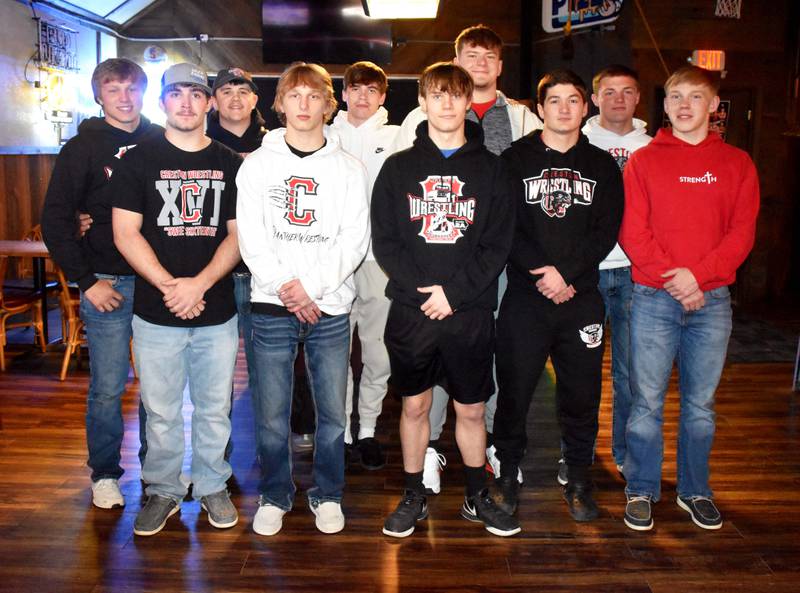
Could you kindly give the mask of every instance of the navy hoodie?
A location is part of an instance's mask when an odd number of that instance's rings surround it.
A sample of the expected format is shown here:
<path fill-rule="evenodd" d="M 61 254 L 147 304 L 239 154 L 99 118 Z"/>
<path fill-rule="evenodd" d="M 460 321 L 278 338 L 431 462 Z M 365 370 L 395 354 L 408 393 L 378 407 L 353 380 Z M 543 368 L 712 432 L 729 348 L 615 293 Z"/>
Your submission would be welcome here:
<path fill-rule="evenodd" d="M 456 311 L 472 308 L 495 309 L 497 302 L 497 279 L 506 262 L 511 244 L 514 214 L 510 196 L 510 179 L 503 162 L 484 147 L 482 129 L 476 124 L 467 120 L 465 128 L 467 142 L 447 159 L 428 136 L 428 121 L 419 123 L 413 147 L 388 157 L 375 182 L 371 205 L 373 251 L 378 262 L 390 278 L 385 294 L 395 302 L 418 307 L 429 298 L 429 294 L 417 292 L 418 287 L 441 285 L 452 309 Z"/>
<path fill-rule="evenodd" d="M 539 295 L 535 283 L 541 276 L 529 274 L 529 270 L 548 265 L 554 266 L 568 285 L 572 285 L 578 293 L 597 289 L 599 279 L 598 266 L 616 243 L 623 213 L 624 195 L 620 171 L 614 159 L 605 151 L 590 144 L 585 135 L 580 134 L 578 142 L 565 153 L 547 147 L 541 139 L 541 131 L 537 130 L 515 142 L 502 155 L 512 172 L 516 215 L 516 228 L 507 271 L 510 290 L 523 290 Z"/>
<path fill-rule="evenodd" d="M 211 138 L 220 142 L 235 151 L 241 153 L 249 153 L 254 151 L 261 147 L 262 140 L 267 131 L 265 127 L 265 122 L 258 109 L 253 109 L 251 113 L 251 119 L 249 127 L 241 137 L 223 128 L 220 122 L 218 111 L 212 111 L 207 118 L 207 124 L 206 135 Z"/>
<path fill-rule="evenodd" d="M 95 273 L 122 275 L 134 275 L 132 269 L 115 247 L 111 220 L 112 202 L 108 191 L 113 170 L 126 151 L 144 140 L 164 134 L 164 129 L 142 117 L 138 128 L 131 133 L 112 126 L 99 116 L 82 121 L 78 129 L 78 134 L 67 142 L 59 154 L 47 190 L 41 221 L 44 240 L 54 261 L 61 267 L 69 280 L 77 283 L 83 292 L 96 282 Z M 93 224 L 83 238 L 77 238 L 77 216 L 78 212 L 91 214 Z"/>

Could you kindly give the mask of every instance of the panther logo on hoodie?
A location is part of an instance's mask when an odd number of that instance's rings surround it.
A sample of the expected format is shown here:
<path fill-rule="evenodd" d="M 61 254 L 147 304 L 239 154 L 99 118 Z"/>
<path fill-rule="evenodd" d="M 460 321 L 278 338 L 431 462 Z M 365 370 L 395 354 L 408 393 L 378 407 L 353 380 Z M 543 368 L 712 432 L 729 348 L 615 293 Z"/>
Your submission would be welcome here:
<path fill-rule="evenodd" d="M 461 199 L 465 183 L 456 176 L 445 176 L 429 175 L 425 180 L 420 182 L 424 195 L 420 197 L 408 194 L 411 221 L 423 220 L 423 224 L 419 234 L 428 243 L 438 243 L 453 244 L 463 236 L 463 232 L 474 222 L 476 198 Z"/>
<path fill-rule="evenodd" d="M 570 206 L 577 204 L 582 205 L 591 205 L 596 181 L 583 178 L 580 172 L 569 169 L 546 169 L 538 176 L 524 179 L 526 204 L 539 204 L 544 212 L 551 218 L 564 218 Z"/>

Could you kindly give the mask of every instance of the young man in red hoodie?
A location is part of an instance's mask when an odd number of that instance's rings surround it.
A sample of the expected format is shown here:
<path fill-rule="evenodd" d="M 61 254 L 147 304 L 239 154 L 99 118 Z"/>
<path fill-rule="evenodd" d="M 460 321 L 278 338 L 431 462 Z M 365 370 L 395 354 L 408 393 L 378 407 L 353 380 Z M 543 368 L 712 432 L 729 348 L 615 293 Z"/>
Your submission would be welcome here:
<path fill-rule="evenodd" d="M 659 500 L 663 446 L 663 408 L 673 363 L 677 358 L 681 404 L 677 458 L 677 505 L 689 513 L 694 523 L 705 529 L 719 529 L 723 523 L 709 487 L 709 458 L 715 429 L 714 396 L 724 365 L 732 323 L 729 285 L 735 281 L 735 272 L 752 248 L 759 202 L 759 187 L 755 167 L 746 152 L 725 144 L 717 134 L 709 132 L 709 116 L 719 106 L 718 83 L 708 71 L 687 65 L 673 73 L 666 82 L 664 106 L 673 128 L 660 130 L 651 144 L 633 154 L 624 171 L 626 203 L 620 241 L 632 262 L 634 286 L 631 316 L 631 345 L 633 404 L 626 431 L 627 450 L 624 463 L 627 501 L 624 523 L 634 531 L 652 529 L 651 503 Z"/>

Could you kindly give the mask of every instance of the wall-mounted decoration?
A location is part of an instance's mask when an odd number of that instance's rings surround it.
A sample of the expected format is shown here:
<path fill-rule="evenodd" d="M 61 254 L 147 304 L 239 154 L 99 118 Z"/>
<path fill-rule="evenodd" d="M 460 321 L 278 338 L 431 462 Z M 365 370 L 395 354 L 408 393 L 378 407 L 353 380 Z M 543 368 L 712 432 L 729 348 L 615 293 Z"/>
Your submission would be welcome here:
<path fill-rule="evenodd" d="M 623 0 L 542 0 L 542 26 L 546 32 L 555 33 L 568 30 L 594 26 L 611 23 L 617 19 L 622 8 Z"/>
<path fill-rule="evenodd" d="M 73 71 L 79 71 L 77 45 L 77 31 L 40 19 L 38 32 L 39 62 L 41 66 L 55 69 Z"/>

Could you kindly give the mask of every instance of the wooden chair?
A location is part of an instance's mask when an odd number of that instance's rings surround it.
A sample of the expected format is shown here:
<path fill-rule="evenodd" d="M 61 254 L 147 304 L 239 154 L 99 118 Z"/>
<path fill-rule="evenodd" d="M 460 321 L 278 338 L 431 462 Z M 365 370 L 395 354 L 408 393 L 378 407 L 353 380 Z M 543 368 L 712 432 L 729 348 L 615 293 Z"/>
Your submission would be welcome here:
<path fill-rule="evenodd" d="M 37 337 L 42 351 L 46 352 L 46 343 L 44 337 L 42 320 L 41 301 L 38 294 L 30 292 L 11 292 L 3 286 L 7 271 L 9 260 L 8 256 L 0 256 L 0 370 L 5 371 L 5 348 L 7 340 L 7 330 L 19 327 L 33 327 L 35 332 L 35 340 Z M 30 313 L 30 319 L 25 321 L 17 321 L 13 323 L 8 323 L 8 318 L 25 313 Z"/>
<path fill-rule="evenodd" d="M 32 257 L 21 257 L 17 258 L 16 271 L 16 277 L 24 282 L 24 286 L 28 288 L 32 288 L 34 274 Z M 45 276 L 45 280 L 48 290 L 54 291 L 59 288 L 55 263 L 51 260 L 47 259 L 44 264 Z M 37 224 L 27 231 L 21 238 L 22 241 L 43 241 L 43 236 L 41 226 Z"/>
<path fill-rule="evenodd" d="M 56 266 L 56 272 L 60 288 L 59 298 L 62 320 L 62 339 L 64 346 L 64 353 L 60 375 L 60 380 L 64 381 L 67 373 L 69 362 L 73 354 L 77 353 L 78 364 L 80 364 L 81 356 L 81 347 L 87 343 L 84 328 L 84 324 L 79 315 L 80 299 L 80 294 L 77 287 L 70 286 L 62 270 Z"/>

